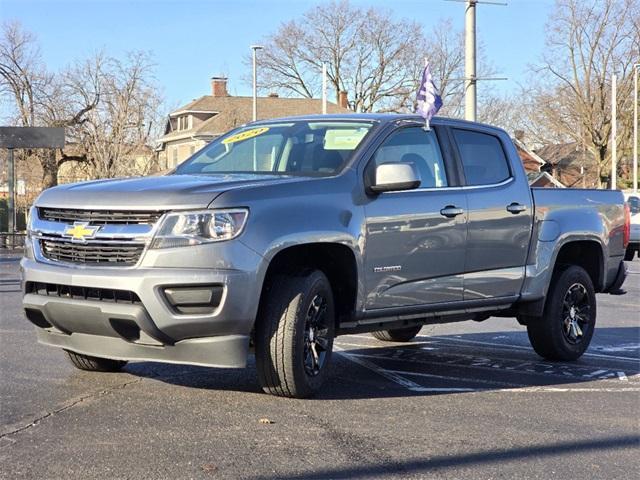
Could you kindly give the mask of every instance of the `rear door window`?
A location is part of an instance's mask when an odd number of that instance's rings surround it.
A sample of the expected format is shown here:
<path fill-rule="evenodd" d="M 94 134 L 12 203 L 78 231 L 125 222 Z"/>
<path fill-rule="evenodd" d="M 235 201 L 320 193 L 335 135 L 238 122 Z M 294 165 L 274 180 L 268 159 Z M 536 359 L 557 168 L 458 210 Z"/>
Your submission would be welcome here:
<path fill-rule="evenodd" d="M 474 131 L 459 129 L 453 129 L 453 135 L 460 154 L 467 185 L 488 185 L 497 184 L 511 177 L 507 159 L 499 139 L 492 135 Z"/>

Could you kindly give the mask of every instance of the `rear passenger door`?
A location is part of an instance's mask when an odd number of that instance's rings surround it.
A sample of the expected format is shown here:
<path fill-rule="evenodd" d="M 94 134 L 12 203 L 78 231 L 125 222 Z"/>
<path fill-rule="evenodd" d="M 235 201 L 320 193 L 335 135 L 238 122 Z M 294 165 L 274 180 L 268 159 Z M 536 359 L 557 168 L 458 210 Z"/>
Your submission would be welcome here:
<path fill-rule="evenodd" d="M 494 129 L 468 129 L 451 127 L 450 131 L 456 147 L 463 174 L 468 207 L 468 230 L 464 280 L 464 300 L 477 300 L 518 295 L 524 281 L 525 267 L 532 227 L 532 200 L 527 178 L 520 163 L 513 165 L 508 161 L 508 154 L 517 159 L 517 154 L 508 137 Z"/>

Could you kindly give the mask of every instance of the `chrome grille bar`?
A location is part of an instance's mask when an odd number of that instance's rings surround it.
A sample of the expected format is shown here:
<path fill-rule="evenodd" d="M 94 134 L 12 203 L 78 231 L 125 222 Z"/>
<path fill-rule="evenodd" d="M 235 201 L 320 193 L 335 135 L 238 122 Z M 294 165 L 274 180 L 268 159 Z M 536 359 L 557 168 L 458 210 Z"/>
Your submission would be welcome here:
<path fill-rule="evenodd" d="M 43 220 L 59 222 L 72 223 L 78 221 L 89 222 L 94 225 L 118 224 L 122 225 L 133 224 L 155 224 L 160 217 L 165 212 L 161 211 L 127 211 L 93 210 L 67 209 L 56 208 L 41 207 L 38 210 L 38 216 Z"/>

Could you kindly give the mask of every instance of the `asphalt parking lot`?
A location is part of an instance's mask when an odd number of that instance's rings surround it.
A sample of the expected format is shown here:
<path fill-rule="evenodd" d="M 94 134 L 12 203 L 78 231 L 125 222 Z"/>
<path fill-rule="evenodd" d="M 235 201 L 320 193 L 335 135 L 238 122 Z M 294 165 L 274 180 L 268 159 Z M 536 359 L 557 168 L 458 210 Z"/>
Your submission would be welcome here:
<path fill-rule="evenodd" d="M 632 262 L 624 296 L 599 295 L 598 326 L 590 350 L 579 362 L 571 363 L 546 363 L 530 349 L 524 328 L 511 319 L 492 318 L 482 323 L 469 322 L 424 327 L 419 337 L 411 344 L 383 344 L 366 335 L 338 337 L 332 377 L 319 397 L 311 400 L 288 400 L 260 394 L 254 370 L 222 370 L 141 362 L 129 364 L 121 374 L 86 373 L 73 368 L 58 350 L 36 344 L 35 333 L 21 313 L 17 258 L 0 254 L 0 478 L 240 478 L 265 479 L 348 478 L 637 478 L 640 467 L 640 261 Z"/>

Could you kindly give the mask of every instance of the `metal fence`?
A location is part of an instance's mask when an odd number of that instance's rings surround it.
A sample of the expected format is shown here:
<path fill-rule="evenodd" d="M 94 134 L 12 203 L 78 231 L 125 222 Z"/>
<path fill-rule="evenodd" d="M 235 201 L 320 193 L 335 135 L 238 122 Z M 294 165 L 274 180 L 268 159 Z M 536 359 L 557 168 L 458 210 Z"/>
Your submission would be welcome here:
<path fill-rule="evenodd" d="M 26 232 L 17 232 L 13 233 L 5 232 L 0 232 L 0 252 L 10 250 L 21 250 L 24 248 L 24 244 Z"/>

